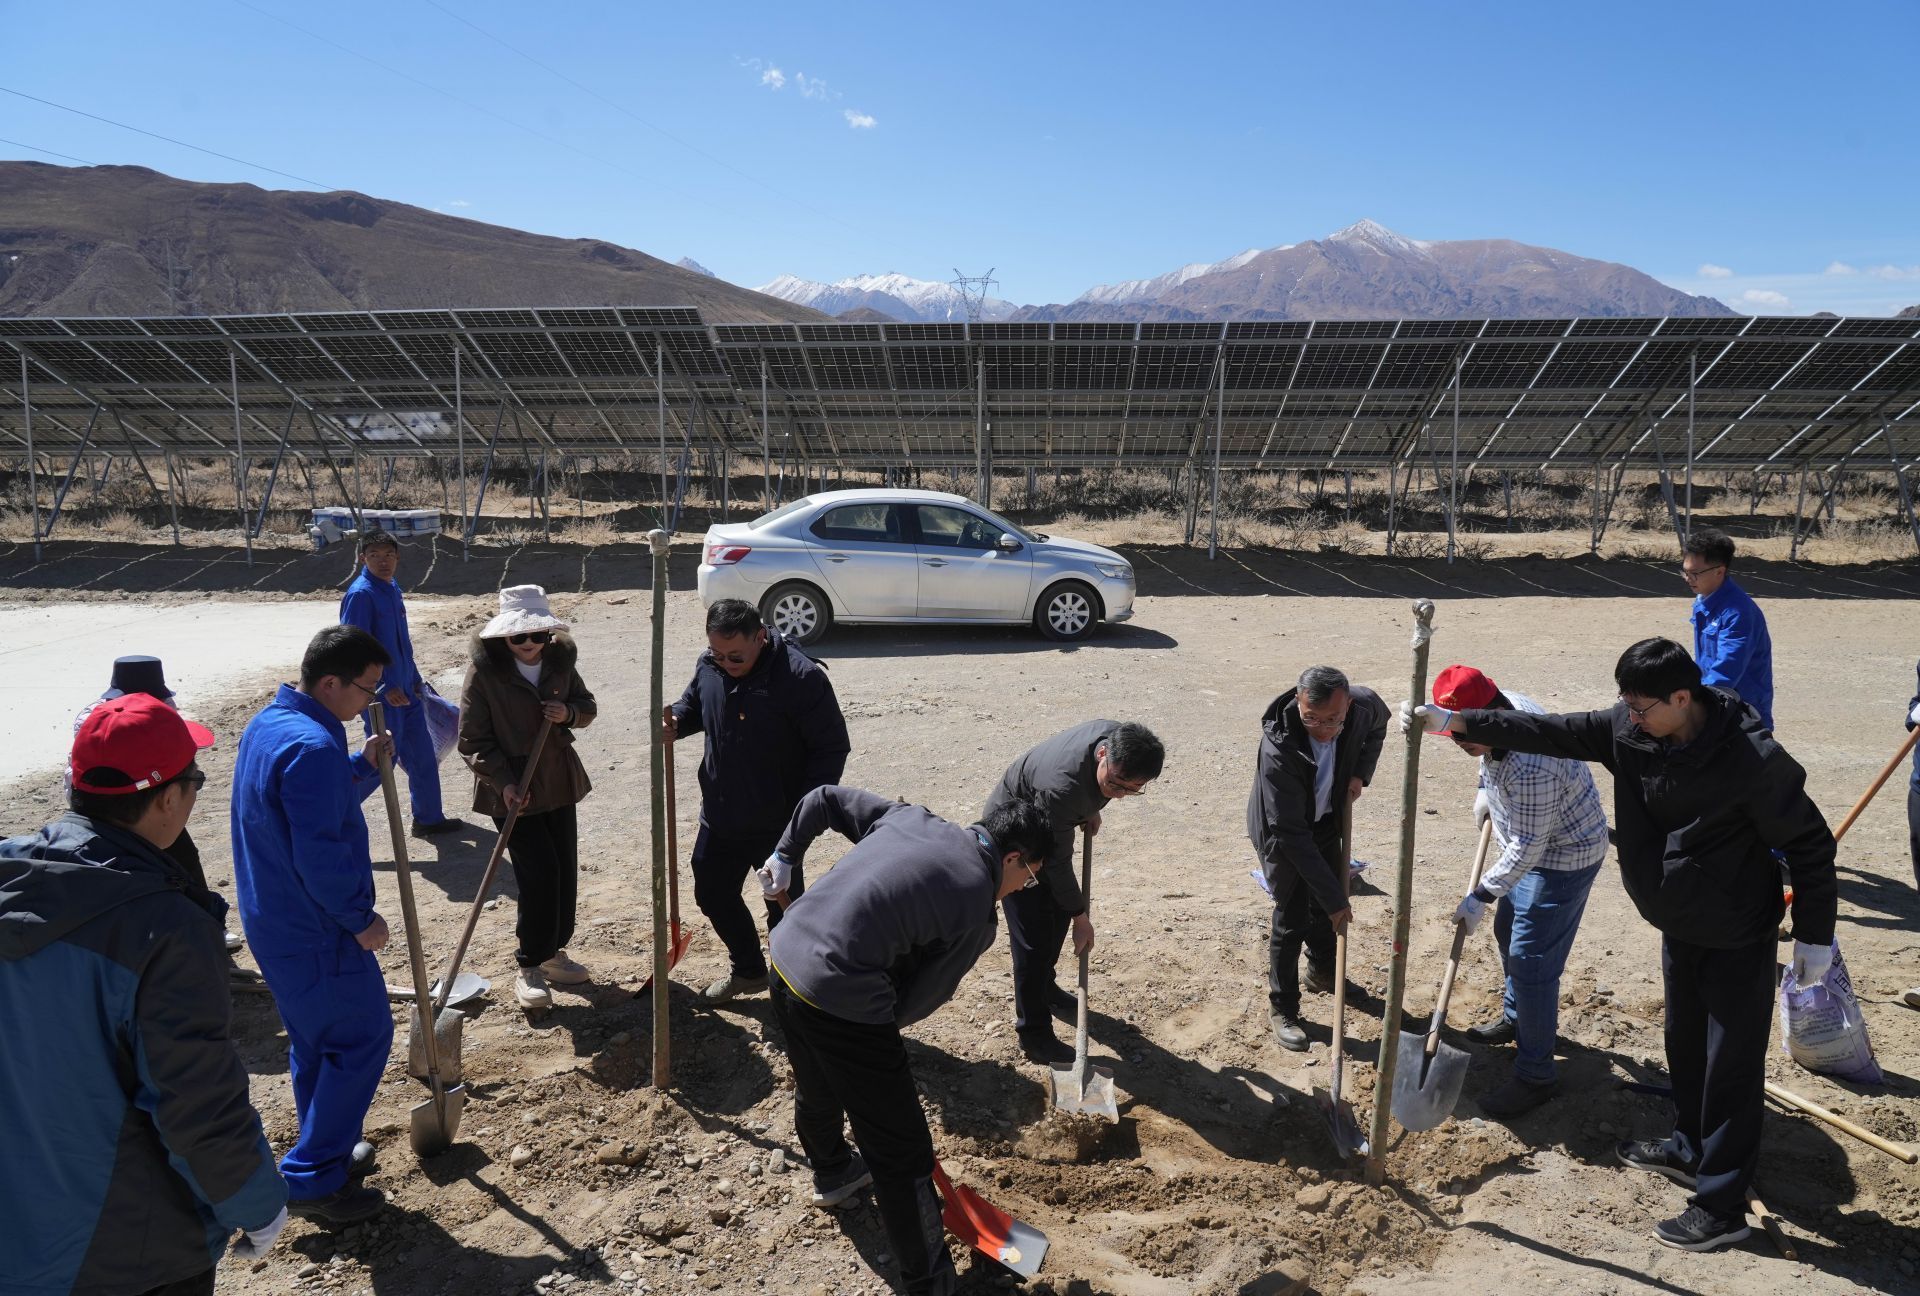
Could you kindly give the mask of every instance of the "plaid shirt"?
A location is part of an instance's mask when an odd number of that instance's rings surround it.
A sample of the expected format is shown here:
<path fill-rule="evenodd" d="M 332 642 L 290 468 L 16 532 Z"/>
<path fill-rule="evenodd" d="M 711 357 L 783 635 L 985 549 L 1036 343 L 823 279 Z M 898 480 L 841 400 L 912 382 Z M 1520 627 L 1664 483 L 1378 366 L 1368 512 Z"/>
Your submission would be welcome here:
<path fill-rule="evenodd" d="M 1479 783 L 1488 805 L 1496 842 L 1503 849 L 1497 861 L 1484 872 L 1479 886 L 1496 897 L 1504 896 L 1534 868 L 1562 871 L 1586 869 L 1603 862 L 1609 846 L 1605 814 L 1592 776 L 1585 762 L 1509 751 L 1498 761 L 1483 756 Z M 1530 714 L 1544 714 L 1543 708 L 1529 698 L 1507 689 L 1503 691 L 1516 710 Z"/>

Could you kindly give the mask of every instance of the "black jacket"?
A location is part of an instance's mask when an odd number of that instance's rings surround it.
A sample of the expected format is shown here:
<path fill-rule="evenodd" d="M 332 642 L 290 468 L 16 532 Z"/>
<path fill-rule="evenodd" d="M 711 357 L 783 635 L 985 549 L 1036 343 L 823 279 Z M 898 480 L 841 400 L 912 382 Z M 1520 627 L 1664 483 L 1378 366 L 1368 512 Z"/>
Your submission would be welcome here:
<path fill-rule="evenodd" d="M 1304 882 L 1328 915 L 1347 906 L 1344 879 L 1339 876 L 1338 813 L 1350 778 L 1370 785 L 1383 747 L 1388 721 L 1388 708 L 1375 692 L 1361 685 L 1351 685 L 1348 718 L 1336 741 L 1331 833 L 1324 823 L 1316 835 L 1315 756 L 1297 708 L 1297 688 L 1275 698 L 1263 718 L 1254 779 L 1247 810 L 1247 829 L 1275 903 L 1284 903 L 1297 882 Z"/>
<path fill-rule="evenodd" d="M 1031 801 L 1049 814 L 1054 840 L 1039 877 L 1065 915 L 1076 916 L 1087 910 L 1077 876 L 1074 850 L 1076 829 L 1104 808 L 1110 800 L 1099 791 L 1097 750 L 1117 728 L 1119 722 L 1101 719 L 1083 723 L 1039 743 L 1010 766 L 985 805 L 988 813 L 997 805 L 1016 798 Z"/>
<path fill-rule="evenodd" d="M 768 641 L 752 671 L 739 680 L 731 679 L 704 650 L 683 696 L 673 706 L 680 737 L 708 734 L 699 776 L 703 799 L 701 818 L 711 831 L 722 836 L 772 835 L 784 829 L 801 798 L 813 788 L 839 783 L 851 747 L 846 725 L 825 670 L 776 631 L 768 630 Z"/>
<path fill-rule="evenodd" d="M 37 832 L 0 842 L 0 1100 L 5 1133 L 0 1140 L 0 1291 L 134 1293 L 211 1269 L 236 1230 L 262 1228 L 276 1217 L 287 1195 L 249 1096 L 248 1077 L 230 1041 L 228 971 L 216 899 L 196 900 L 177 864 L 130 830 L 70 813 Z"/>
<path fill-rule="evenodd" d="M 777 845 L 780 854 L 798 866 L 815 839 L 829 828 L 857 843 L 795 901 L 769 935 L 769 955 L 776 972 L 803 1001 L 842 1020 L 873 1025 L 911 1025 L 944 1004 L 996 935 L 1000 859 L 979 829 L 949 823 L 922 807 L 898 803 L 860 789 L 828 785 L 808 793 Z"/>
<path fill-rule="evenodd" d="M 1696 740 L 1681 747 L 1649 736 L 1633 724 L 1624 704 L 1587 714 L 1535 715 L 1509 710 L 1460 712 L 1466 739 L 1506 749 L 1597 762 L 1614 775 L 1615 835 L 1624 886 L 1643 917 L 1669 936 L 1706 948 L 1734 948 L 1774 939 L 1785 907 L 1773 848 L 1784 852 L 1792 883 L 1794 937 L 1809 944 L 1827 945 L 1833 938 L 1837 907 L 1834 839 L 1820 813 L 1804 790 L 1805 770 L 1776 742 L 1756 711 L 1727 689 L 1703 688 L 1699 696 L 1709 715 Z"/>

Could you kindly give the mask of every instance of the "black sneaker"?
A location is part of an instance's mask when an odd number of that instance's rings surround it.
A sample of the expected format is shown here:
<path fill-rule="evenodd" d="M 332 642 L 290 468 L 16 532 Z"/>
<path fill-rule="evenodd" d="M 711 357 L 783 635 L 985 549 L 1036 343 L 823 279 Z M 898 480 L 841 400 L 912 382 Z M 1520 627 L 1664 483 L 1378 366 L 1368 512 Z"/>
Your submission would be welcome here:
<path fill-rule="evenodd" d="M 1699 1252 L 1711 1251 L 1746 1239 L 1751 1231 L 1743 1216 L 1733 1220 L 1723 1220 L 1698 1205 L 1690 1207 L 1677 1217 L 1661 1222 L 1654 1230 L 1654 1237 L 1664 1245 L 1678 1249 Z"/>
<path fill-rule="evenodd" d="M 813 1204 L 826 1209 L 837 1209 L 857 1193 L 872 1183 L 872 1177 L 863 1159 L 858 1153 L 853 1153 L 846 1167 L 832 1174 L 814 1176 L 812 1198 Z"/>
<path fill-rule="evenodd" d="M 1074 1049 L 1050 1034 L 1026 1033 L 1020 1036 L 1019 1042 L 1022 1053 L 1030 1061 L 1056 1067 L 1071 1065 L 1075 1058 Z"/>
<path fill-rule="evenodd" d="M 1516 1076 L 1512 1076 L 1501 1086 L 1481 1096 L 1477 1103 L 1487 1115 L 1499 1119 L 1516 1117 L 1531 1111 L 1552 1099 L 1560 1091 L 1557 1079 L 1539 1084 Z"/>
<path fill-rule="evenodd" d="M 1297 1017 L 1276 1010 L 1270 1012 L 1269 1020 L 1273 1038 L 1278 1046 L 1288 1051 L 1303 1052 L 1308 1050 L 1310 1042 L 1303 1025 Z"/>
<path fill-rule="evenodd" d="M 1503 1045 L 1513 1043 L 1517 1035 L 1515 1023 L 1503 1016 L 1492 1021 L 1467 1028 L 1464 1033 L 1468 1039 L 1475 1043 L 1491 1046 Z"/>
<path fill-rule="evenodd" d="M 380 1190 L 350 1183 L 334 1193 L 321 1198 L 289 1200 L 286 1207 L 291 1215 L 329 1226 L 342 1226 L 366 1219 L 379 1212 L 386 1204 L 386 1198 Z"/>
<path fill-rule="evenodd" d="M 1309 964 L 1303 983 L 1304 988 L 1311 992 L 1330 995 L 1334 992 L 1335 978 L 1332 969 L 1322 969 Z M 1359 1007 L 1369 1006 L 1373 1001 L 1373 996 L 1363 987 L 1349 979 L 1346 983 L 1345 1000 L 1348 1005 Z"/>
<path fill-rule="evenodd" d="M 1690 1189 L 1696 1187 L 1696 1167 L 1678 1160 L 1663 1141 L 1621 1141 L 1616 1147 L 1617 1158 L 1625 1165 L 1667 1177 Z"/>

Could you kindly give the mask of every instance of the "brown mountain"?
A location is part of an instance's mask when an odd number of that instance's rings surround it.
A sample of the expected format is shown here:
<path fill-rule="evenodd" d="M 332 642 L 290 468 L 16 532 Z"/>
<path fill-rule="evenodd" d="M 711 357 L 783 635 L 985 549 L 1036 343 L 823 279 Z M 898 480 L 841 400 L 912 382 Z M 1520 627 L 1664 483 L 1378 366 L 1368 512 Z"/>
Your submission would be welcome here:
<path fill-rule="evenodd" d="M 748 290 L 603 241 L 539 236 L 349 192 L 271 191 L 250 185 L 187 183 L 138 166 L 62 167 L 34 162 L 0 161 L 0 315 L 133 316 L 492 306 L 693 306 L 715 322 L 823 321 L 821 312 Z"/>
<path fill-rule="evenodd" d="M 1118 320 L 1439 318 L 1619 316 L 1632 317 L 1731 315 L 1736 313 L 1715 299 L 1681 293 L 1630 267 L 1503 239 L 1426 242 L 1403 237 L 1370 221 L 1362 221 L 1325 239 L 1241 254 L 1215 264 L 1190 266 L 1153 279 L 1095 288 L 1070 304 L 1025 308 L 1014 318 L 1040 320 Z"/>
<path fill-rule="evenodd" d="M 1896 314 L 1895 318 L 1920 318 L 1920 303 L 1903 309 Z"/>

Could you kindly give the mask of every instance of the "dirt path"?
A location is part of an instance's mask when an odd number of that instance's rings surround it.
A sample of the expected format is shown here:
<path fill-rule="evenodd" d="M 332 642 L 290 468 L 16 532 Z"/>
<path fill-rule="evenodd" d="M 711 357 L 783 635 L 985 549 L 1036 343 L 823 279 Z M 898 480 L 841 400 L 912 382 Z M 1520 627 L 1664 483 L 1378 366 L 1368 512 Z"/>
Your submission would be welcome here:
<path fill-rule="evenodd" d="M 1439 601 L 1434 664 L 1467 659 L 1554 709 L 1607 703 L 1618 648 L 1649 633 L 1685 633 L 1684 591 L 1648 564 L 1549 563 L 1450 570 L 1237 550 L 1229 564 L 1161 551 L 1145 563 L 1136 622 L 1068 652 L 1013 631 L 845 629 L 821 646 L 855 739 L 847 780 L 969 819 L 1007 762 L 1032 742 L 1093 714 L 1144 720 L 1168 743 L 1168 774 L 1143 798 L 1115 807 L 1099 840 L 1094 1038 L 1122 1088 L 1122 1121 L 1088 1150 L 1045 1125 L 1040 1074 L 1015 1049 L 1004 937 L 942 1011 L 910 1033 L 925 1101 L 948 1169 L 1048 1233 L 1053 1245 L 1035 1292 L 1689 1292 L 1753 1294 L 1919 1290 L 1920 1206 L 1916 1173 L 1800 1117 L 1770 1113 L 1757 1188 L 1799 1243 L 1803 1264 L 1788 1265 L 1761 1238 L 1706 1258 L 1659 1248 L 1647 1230 L 1683 1205 L 1679 1188 L 1611 1163 L 1615 1139 L 1664 1132 L 1663 1106 L 1610 1083 L 1662 1069 L 1657 942 L 1608 871 L 1597 885 L 1563 990 L 1564 1099 L 1509 1126 L 1476 1118 L 1473 1097 L 1505 1077 L 1507 1056 L 1478 1049 L 1456 1120 L 1392 1143 L 1389 1188 L 1368 1190 L 1337 1164 L 1309 1094 L 1325 1082 L 1328 999 L 1309 996 L 1310 1055 L 1281 1054 L 1268 1040 L 1264 998 L 1266 904 L 1252 879 L 1242 817 L 1260 711 L 1305 665 L 1329 660 L 1395 702 L 1406 692 L 1409 592 Z M 581 932 L 572 950 L 599 978 L 535 1025 L 510 1007 L 512 892 L 483 921 L 468 963 L 497 986 L 466 1032 L 470 1101 L 457 1150 L 422 1167 L 405 1150 L 404 1112 L 419 1097 L 399 1051 L 372 1114 L 392 1211 L 336 1239 L 296 1222 L 268 1259 L 221 1275 L 221 1292 L 789 1291 L 881 1292 L 892 1269 L 871 1205 L 833 1217 L 810 1209 L 792 1135 L 790 1083 L 762 998 L 713 1014 L 692 1007 L 692 988 L 724 971 L 724 953 L 702 924 L 673 987 L 675 1090 L 664 1098 L 647 1088 L 650 1006 L 629 993 L 650 966 L 646 871 L 647 594 L 565 596 L 603 717 L 579 744 L 597 789 L 583 806 Z M 1897 743 L 1915 655 L 1911 570 L 1882 586 L 1819 599 L 1811 578 L 1765 603 L 1775 636 L 1781 740 L 1808 766 L 1811 793 L 1836 821 Z M 1915 1140 L 1920 1043 L 1898 991 L 1920 979 L 1920 924 L 1896 782 L 1843 846 L 1841 933 L 1889 1084 L 1876 1092 L 1812 1077 L 1775 1052 L 1772 1078 L 1897 1140 Z M 1423 754 L 1409 1013 L 1428 1009 L 1471 844 L 1471 762 L 1433 744 Z M 1355 979 L 1383 988 L 1402 746 L 1395 738 L 1356 817 L 1358 855 L 1375 862 L 1372 887 L 1356 898 Z M 429 949 L 444 957 L 493 836 L 482 828 L 416 847 Z M 294 1134 L 283 1037 L 268 999 L 241 998 L 236 1029 L 275 1146 Z M 1484 1019 L 1498 996 L 1498 963 L 1486 932 L 1471 942 L 1454 1001 L 1457 1025 Z M 484 589 L 461 590 L 438 617 L 428 667 L 450 670 L 487 605 Z M 678 692 L 700 643 L 697 598 L 678 588 L 668 596 L 668 693 Z M 213 875 L 227 877 L 223 799 L 233 748 L 222 744 L 196 821 Z M 1363 1012 L 1351 1020 L 1353 1099 L 1367 1112 L 1379 1023 Z M 447 767 L 449 808 L 465 806 L 467 779 Z M 386 836 L 377 798 L 367 804 L 378 859 Z M 684 852 L 698 811 L 689 790 L 679 825 Z M 681 751 L 680 786 L 692 790 L 695 751 Z M 392 979 L 404 979 L 399 943 L 385 956 Z M 1609 596 L 1590 569 L 1630 586 Z M 212 718 L 236 731 L 248 707 Z M 17 829 L 42 808 L 16 803 Z M 969 1290 L 996 1281 L 975 1266 Z"/>

